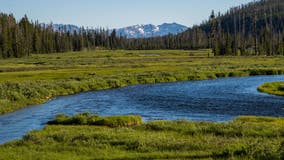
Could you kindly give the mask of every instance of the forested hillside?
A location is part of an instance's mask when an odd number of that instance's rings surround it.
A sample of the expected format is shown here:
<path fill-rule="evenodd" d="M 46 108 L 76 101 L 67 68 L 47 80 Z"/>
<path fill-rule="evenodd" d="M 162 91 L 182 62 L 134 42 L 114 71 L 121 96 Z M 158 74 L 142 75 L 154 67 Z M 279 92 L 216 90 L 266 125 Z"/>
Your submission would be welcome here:
<path fill-rule="evenodd" d="M 252 2 L 248 4 L 236 7 L 230 9 L 224 14 L 219 13 L 215 14 L 213 10 L 208 20 L 198 26 L 194 26 L 186 31 L 176 36 L 170 35 L 164 37 L 144 39 L 136 40 L 132 40 L 133 47 L 136 44 L 136 49 L 190 49 L 209 48 L 213 48 L 215 55 L 284 55 L 284 0 L 260 0 L 262 1 Z"/>
<path fill-rule="evenodd" d="M 219 16 L 215 17 L 213 12 L 210 18 L 211 34 L 211 43 L 214 51 L 216 55 L 224 55 L 228 54 L 239 55 L 237 54 L 245 55 L 249 54 L 258 55 L 275 55 L 284 54 L 284 31 L 283 33 L 284 25 L 284 0 L 262 0 L 256 3 L 251 3 L 247 5 L 233 8 L 229 10 L 226 14 Z"/>
<path fill-rule="evenodd" d="M 2 58 L 16 57 L 20 57 L 34 53 L 52 53 L 56 52 L 77 51 L 83 50 L 85 48 L 89 49 L 93 49 L 98 46 L 112 49 L 114 46 L 114 39 L 119 39 L 115 37 L 115 33 L 109 34 L 109 32 L 103 29 L 89 30 L 83 28 L 82 27 L 78 33 L 75 31 L 71 33 L 67 31 L 66 26 L 62 26 L 54 31 L 53 24 L 45 25 L 40 24 L 37 22 L 31 22 L 27 16 L 23 17 L 18 23 L 12 14 L 8 15 L 3 13 L 0 16 L 0 54 Z"/>
<path fill-rule="evenodd" d="M 75 31 L 71 33 L 67 31 L 64 26 L 56 30 L 53 29 L 52 24 L 43 26 L 37 22 L 30 21 L 26 16 L 17 22 L 13 15 L 4 14 L 0 14 L 0 57 L 4 58 L 15 57 L 20 57 L 34 53 L 48 53 L 72 51 L 79 51 L 85 49 L 94 49 L 98 48 L 109 49 L 136 49 L 140 50 L 145 49 L 189 49 L 212 48 L 215 55 L 284 55 L 284 0 L 262 0 L 244 5 L 232 8 L 223 14 L 219 13 L 215 15 L 214 10 L 209 19 L 198 26 L 194 26 L 181 34 L 175 35 L 169 35 L 161 37 L 150 38 L 128 39 L 124 37 L 118 37 L 115 30 L 110 31 L 103 29 L 88 29 L 80 28 L 79 32 Z"/>

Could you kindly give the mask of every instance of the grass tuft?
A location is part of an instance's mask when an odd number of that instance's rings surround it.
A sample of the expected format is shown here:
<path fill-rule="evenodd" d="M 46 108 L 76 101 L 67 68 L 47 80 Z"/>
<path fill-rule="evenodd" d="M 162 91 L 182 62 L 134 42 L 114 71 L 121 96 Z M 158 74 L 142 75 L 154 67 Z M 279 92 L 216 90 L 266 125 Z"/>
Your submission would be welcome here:
<path fill-rule="evenodd" d="M 79 114 L 72 116 L 72 117 L 61 114 L 58 114 L 56 118 L 53 120 L 48 122 L 49 125 L 95 125 L 112 127 L 133 126 L 138 125 L 142 123 L 142 119 L 141 116 L 128 115 L 126 116 L 113 116 L 103 117 L 95 115 L 91 115 L 88 113 L 81 113 L 83 114 Z"/>
<path fill-rule="evenodd" d="M 271 83 L 266 83 L 258 87 L 258 89 L 260 92 L 264 92 L 270 94 L 281 96 L 284 96 L 284 82 L 269 82 Z"/>

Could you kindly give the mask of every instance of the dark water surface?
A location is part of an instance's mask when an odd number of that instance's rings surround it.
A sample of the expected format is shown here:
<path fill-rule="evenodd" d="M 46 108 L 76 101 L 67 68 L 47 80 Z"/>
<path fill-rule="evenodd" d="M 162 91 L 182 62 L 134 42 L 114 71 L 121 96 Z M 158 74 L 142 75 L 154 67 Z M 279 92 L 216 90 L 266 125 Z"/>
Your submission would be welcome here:
<path fill-rule="evenodd" d="M 63 113 L 71 115 L 82 112 L 96 113 L 100 115 L 116 115 L 137 114 L 142 116 L 144 120 L 164 119 L 166 120 L 185 119 L 199 121 L 214 121 L 219 122 L 228 121 L 240 115 L 254 115 L 284 117 L 284 97 L 274 96 L 258 92 L 257 87 L 264 82 L 277 81 L 284 81 L 284 76 L 257 76 L 253 77 L 229 78 L 199 81 L 194 81 L 167 83 L 144 85 L 137 85 L 116 89 L 88 92 L 75 95 L 58 97 L 44 104 L 26 108 L 12 113 L 0 116 L 0 144 L 18 138 L 20 138 L 30 130 L 39 129 L 43 128 L 47 121 L 51 120 L 59 113 Z"/>

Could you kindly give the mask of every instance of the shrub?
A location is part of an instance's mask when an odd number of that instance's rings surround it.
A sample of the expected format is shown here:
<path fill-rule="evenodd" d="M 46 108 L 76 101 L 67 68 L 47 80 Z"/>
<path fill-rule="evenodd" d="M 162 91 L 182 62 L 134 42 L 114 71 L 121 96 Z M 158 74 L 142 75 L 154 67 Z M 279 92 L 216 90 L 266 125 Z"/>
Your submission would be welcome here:
<path fill-rule="evenodd" d="M 219 78 L 229 77 L 228 76 L 228 74 L 226 73 L 216 73 L 216 77 Z"/>
<path fill-rule="evenodd" d="M 283 91 L 284 91 L 284 85 L 280 85 L 278 88 L 278 90 Z"/>
<path fill-rule="evenodd" d="M 284 139 L 281 143 L 279 150 L 280 155 L 280 159 L 283 160 L 284 160 Z"/>
<path fill-rule="evenodd" d="M 84 113 L 82 114 L 78 114 L 70 118 L 69 122 L 67 122 L 71 125 L 87 125 L 88 123 L 89 115 L 88 113 Z"/>
<path fill-rule="evenodd" d="M 249 70 L 249 72 L 251 76 L 260 75 L 278 75 L 279 74 L 279 70 L 269 69 L 255 69 L 253 70 Z"/>
<path fill-rule="evenodd" d="M 54 120 L 48 122 L 48 124 L 53 125 L 57 124 L 55 125 L 61 125 L 66 124 L 69 120 L 70 122 L 70 117 L 63 114 L 58 114 Z"/>
<path fill-rule="evenodd" d="M 115 79 L 111 79 L 107 81 L 109 87 L 112 88 L 117 88 L 123 86 L 121 82 L 119 80 Z"/>
<path fill-rule="evenodd" d="M 234 77 L 247 76 L 250 74 L 246 72 L 240 72 L 234 71 L 236 72 L 231 72 L 229 73 L 229 77 Z"/>
<path fill-rule="evenodd" d="M 6 94 L 7 94 L 7 99 L 11 100 L 12 101 L 21 101 L 26 100 L 25 96 L 18 92 L 13 91 L 9 91 L 9 89 Z"/>

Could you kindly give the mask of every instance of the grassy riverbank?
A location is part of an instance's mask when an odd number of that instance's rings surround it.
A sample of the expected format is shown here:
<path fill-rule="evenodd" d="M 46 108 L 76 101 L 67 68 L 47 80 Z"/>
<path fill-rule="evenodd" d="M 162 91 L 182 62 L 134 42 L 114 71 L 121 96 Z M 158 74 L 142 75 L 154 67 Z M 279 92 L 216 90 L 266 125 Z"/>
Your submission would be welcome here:
<path fill-rule="evenodd" d="M 178 121 L 154 121 L 136 125 L 131 127 L 106 127 L 109 126 L 121 126 L 119 122 L 123 120 L 126 124 L 139 121 L 139 116 L 121 117 L 96 117 L 95 119 L 104 119 L 109 122 L 105 127 L 103 123 L 96 124 L 80 125 L 85 124 L 78 121 L 73 121 L 73 125 L 48 125 L 43 130 L 30 132 L 21 140 L 16 140 L 0 146 L 0 159 L 6 160 L 13 159 L 39 159 L 43 160 L 48 159 L 59 160 L 100 159 L 262 159 L 284 159 L 284 118 L 254 117 L 240 117 L 230 122 L 226 123 Z M 72 117 L 65 118 L 66 122 L 70 122 L 71 119 L 90 119 L 94 116 L 87 116 L 83 114 Z M 60 115 L 53 123 L 58 122 L 61 124 Z"/>
<path fill-rule="evenodd" d="M 48 99 L 55 96 L 72 94 L 85 91 L 113 88 L 136 84 L 179 81 L 190 80 L 198 80 L 211 78 L 241 76 L 284 74 L 284 57 L 208 57 L 209 50 L 199 50 L 187 51 L 177 50 L 133 51 L 116 51 L 98 50 L 89 52 L 46 54 L 32 55 L 29 57 L 17 59 L 0 59 L 0 115 L 9 112 L 34 104 L 43 103 Z"/>
<path fill-rule="evenodd" d="M 266 83 L 258 87 L 258 89 L 259 91 L 275 95 L 284 96 L 284 82 L 273 82 L 269 83 Z"/>

